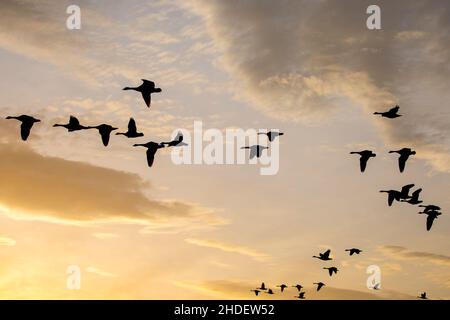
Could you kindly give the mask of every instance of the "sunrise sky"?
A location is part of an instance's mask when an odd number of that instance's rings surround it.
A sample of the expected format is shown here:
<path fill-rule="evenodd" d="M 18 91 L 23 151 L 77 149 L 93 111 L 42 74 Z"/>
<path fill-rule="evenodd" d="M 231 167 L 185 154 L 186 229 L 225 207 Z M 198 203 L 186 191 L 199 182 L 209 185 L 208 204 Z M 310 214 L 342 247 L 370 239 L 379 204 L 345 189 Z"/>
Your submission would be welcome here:
<path fill-rule="evenodd" d="M 271 287 L 281 283 L 305 285 L 308 299 L 411 299 L 425 290 L 432 299 L 450 299 L 450 109 L 450 4 L 447 0 L 391 1 L 339 0 L 245 1 L 178 0 L 166 1 L 55 1 L 1 0 L 0 5 L 0 116 L 28 114 L 43 120 L 34 127 L 27 142 L 20 141 L 18 122 L 0 119 L 0 299 L 254 299 L 250 290 L 264 281 Z M 135 142 L 167 141 L 176 128 L 192 128 L 194 121 L 202 121 L 204 128 L 280 129 L 286 134 L 280 138 L 280 168 L 277 175 L 261 176 L 256 165 L 174 165 L 167 150 L 158 153 L 153 168 L 147 168 L 144 149 L 130 147 Z M 423 188 L 423 201 L 441 206 L 443 213 L 427 233 L 424 218 L 413 205 L 398 203 L 389 208 L 381 189 L 398 189 L 409 182 Z M 125 129 L 130 116 L 147 136 L 135 140 L 113 135 L 109 146 L 104 148 L 96 131 L 69 132 L 52 124 L 67 121 L 69 115 L 76 115 L 84 125 L 107 123 Z M 122 91 L 122 87 L 140 85 L 140 78 L 152 79 L 164 91 L 154 95 L 150 110 L 146 108 L 138 92 Z M 387 151 L 410 146 L 418 152 L 400 175 L 395 157 Z M 66 29 L 66 8 L 73 3 L 81 7 L 81 30 Z M 377 264 L 381 269 L 381 291 L 366 289 L 366 267 Z M 382 30 L 368 30 L 366 8 L 375 3 L 380 6 Z M 74 264 L 81 268 L 81 290 L 66 289 L 67 267 Z M 358 160 L 348 152 L 371 148 L 377 155 L 361 175 Z M 392 121 L 373 116 L 373 111 L 383 111 L 398 103 L 404 116 Z M 326 264 L 310 257 L 331 247 L 334 260 Z M 364 249 L 362 255 L 349 257 L 343 249 L 353 247 Z M 270 296 L 275 299 L 292 299 L 296 292 L 292 287 L 287 293 Z M 331 279 L 322 266 L 336 266 L 341 271 Z M 328 284 L 319 294 L 312 291 L 314 281 Z"/>

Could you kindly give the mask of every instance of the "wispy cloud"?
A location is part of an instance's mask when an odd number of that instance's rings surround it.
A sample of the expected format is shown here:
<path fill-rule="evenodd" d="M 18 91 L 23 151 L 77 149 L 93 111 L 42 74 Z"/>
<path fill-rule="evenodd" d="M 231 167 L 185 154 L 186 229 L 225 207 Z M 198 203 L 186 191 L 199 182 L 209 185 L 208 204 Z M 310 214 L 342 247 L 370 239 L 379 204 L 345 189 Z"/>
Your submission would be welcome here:
<path fill-rule="evenodd" d="M 401 260 L 418 260 L 424 263 L 431 263 L 436 265 L 445 266 L 450 266 L 450 256 L 426 252 L 417 251 L 413 251 L 401 246 L 395 246 L 385 245 L 387 246 L 382 246 L 378 248 L 380 252 L 394 259 Z"/>
<path fill-rule="evenodd" d="M 114 277 L 118 276 L 112 273 L 108 272 L 107 272 L 103 270 L 90 266 L 91 267 L 87 267 L 86 270 L 87 272 L 91 273 L 104 277 Z"/>
<path fill-rule="evenodd" d="M 16 242 L 14 239 L 7 237 L 0 236 L 0 246 L 15 246 Z"/>
<path fill-rule="evenodd" d="M 227 252 L 236 253 L 242 255 L 247 256 L 259 261 L 264 261 L 268 259 L 269 255 L 248 247 L 210 240 L 193 238 L 188 238 L 184 240 L 191 244 L 199 246 L 221 250 Z"/>

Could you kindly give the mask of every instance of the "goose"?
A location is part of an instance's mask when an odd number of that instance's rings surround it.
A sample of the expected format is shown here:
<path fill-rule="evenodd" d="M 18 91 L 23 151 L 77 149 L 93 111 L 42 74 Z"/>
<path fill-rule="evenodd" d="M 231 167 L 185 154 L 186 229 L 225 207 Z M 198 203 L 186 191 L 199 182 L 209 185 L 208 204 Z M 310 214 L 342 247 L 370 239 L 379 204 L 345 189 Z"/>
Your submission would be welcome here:
<path fill-rule="evenodd" d="M 424 213 L 428 212 L 429 211 L 438 211 L 442 209 L 438 206 L 434 205 L 419 205 L 419 207 L 423 207 L 424 209 Z"/>
<path fill-rule="evenodd" d="M 123 135 L 129 138 L 135 138 L 144 136 L 144 134 L 140 132 L 137 132 L 137 128 L 135 120 L 132 118 L 130 118 L 128 124 L 128 128 L 127 132 L 117 132 L 116 135 Z"/>
<path fill-rule="evenodd" d="M 300 292 L 303 287 L 302 285 L 298 284 L 297 284 L 294 286 L 291 287 L 298 288 L 296 289 Z"/>
<path fill-rule="evenodd" d="M 401 173 L 404 171 L 405 166 L 406 162 L 411 155 L 415 155 L 417 153 L 410 148 L 403 148 L 399 150 L 389 151 L 389 153 L 397 153 L 401 156 L 398 159 L 399 169 Z"/>
<path fill-rule="evenodd" d="M 154 82 L 145 79 L 141 79 L 143 83 L 140 86 L 136 87 L 126 87 L 122 89 L 125 90 L 133 90 L 137 91 L 141 93 L 147 107 L 150 107 L 151 103 L 151 94 L 153 93 L 157 93 L 162 91 L 162 89 L 156 87 Z"/>
<path fill-rule="evenodd" d="M 111 125 L 105 124 L 99 124 L 101 125 L 93 126 L 89 126 L 85 129 L 96 129 L 98 130 L 100 135 L 101 135 L 103 145 L 106 147 L 109 143 L 110 137 L 111 132 L 118 129 L 119 128 L 112 127 Z"/>
<path fill-rule="evenodd" d="M 317 285 L 317 290 L 315 291 L 319 291 L 324 285 L 325 287 L 325 284 L 321 282 L 317 282 L 319 283 L 312 283 L 316 285 Z"/>
<path fill-rule="evenodd" d="M 430 231 L 433 224 L 434 220 L 438 218 L 442 213 L 438 211 L 432 210 L 431 211 L 423 212 L 419 212 L 419 214 L 425 214 L 427 215 L 427 219 L 426 226 L 427 231 Z"/>
<path fill-rule="evenodd" d="M 401 192 L 400 192 L 396 190 L 381 190 L 378 192 L 383 193 L 388 193 L 388 206 L 392 206 L 394 200 L 400 201 L 401 197 Z"/>
<path fill-rule="evenodd" d="M 250 290 L 250 291 L 255 293 L 256 296 L 258 296 L 258 295 L 261 291 L 257 289 L 252 289 L 254 290 Z"/>
<path fill-rule="evenodd" d="M 158 149 L 163 148 L 164 148 L 164 145 L 152 141 L 144 144 L 136 144 L 132 145 L 135 147 L 139 146 L 146 147 L 147 149 L 146 153 L 147 157 L 147 161 L 148 167 L 152 167 L 154 161 L 154 157 Z"/>
<path fill-rule="evenodd" d="M 63 127 L 65 128 L 70 132 L 87 129 L 87 127 L 82 125 L 80 125 L 79 120 L 75 117 L 71 115 L 67 124 L 54 124 L 53 127 Z"/>
<path fill-rule="evenodd" d="M 423 202 L 422 200 L 419 200 L 419 196 L 422 190 L 421 188 L 420 188 L 415 191 L 414 191 L 409 199 L 403 199 L 400 201 L 405 202 L 406 202 L 413 205 L 419 204 Z"/>
<path fill-rule="evenodd" d="M 305 299 L 305 292 L 299 292 L 298 296 L 293 296 L 296 298 L 301 299 Z"/>
<path fill-rule="evenodd" d="M 265 291 L 266 290 L 268 289 L 265 287 L 265 283 L 263 281 L 261 285 L 259 289 L 258 287 L 257 289 Z"/>
<path fill-rule="evenodd" d="M 268 289 L 268 291 L 264 293 L 271 294 L 271 295 L 275 293 L 271 290 L 273 289 Z"/>
<path fill-rule="evenodd" d="M 419 293 L 421 294 L 417 297 L 424 300 L 428 299 L 427 296 L 426 292 L 422 292 L 424 293 Z"/>
<path fill-rule="evenodd" d="M 365 171 L 368 160 L 372 157 L 376 157 L 376 154 L 374 153 L 370 150 L 364 150 L 362 151 L 354 152 L 350 152 L 350 154 L 356 154 L 360 155 L 360 171 L 363 172 Z"/>
<path fill-rule="evenodd" d="M 337 274 L 338 270 L 339 271 L 336 267 L 323 267 L 323 269 L 327 269 L 330 276 L 330 277 L 334 274 L 332 273 Z"/>
<path fill-rule="evenodd" d="M 358 255 L 363 251 L 357 248 L 352 248 L 350 249 L 345 249 L 345 251 L 349 252 L 349 255 L 352 256 L 354 254 L 358 254 Z"/>
<path fill-rule="evenodd" d="M 274 140 L 276 137 L 284 135 L 284 133 L 283 132 L 273 131 L 270 131 L 266 132 L 259 132 L 258 135 L 264 134 L 267 135 L 268 139 L 270 142 L 274 141 Z"/>
<path fill-rule="evenodd" d="M 250 157 L 248 158 L 252 159 L 255 157 L 259 158 L 261 156 L 262 152 L 264 149 L 268 149 L 268 147 L 259 145 L 254 145 L 250 146 L 245 146 L 240 148 L 243 149 L 250 149 Z"/>
<path fill-rule="evenodd" d="M 374 115 L 380 115 L 387 118 L 392 119 L 402 116 L 403 115 L 398 114 L 398 112 L 400 108 L 397 104 L 396 106 L 392 108 L 386 112 L 374 112 Z"/>
<path fill-rule="evenodd" d="M 6 119 L 13 119 L 17 120 L 21 122 L 21 137 L 23 141 L 27 140 L 30 134 L 31 128 L 33 127 L 34 123 L 40 122 L 42 121 L 31 116 L 25 115 L 21 115 L 19 116 L 7 116 Z"/>
<path fill-rule="evenodd" d="M 331 252 L 331 250 L 329 249 L 323 253 L 319 253 L 319 256 L 313 256 L 313 258 L 315 258 L 325 261 L 331 260 L 333 259 L 329 257 L 329 256 Z"/>
<path fill-rule="evenodd" d="M 187 144 L 183 142 L 183 140 L 184 138 L 182 133 L 180 132 L 179 131 L 177 135 L 172 141 L 168 142 L 162 142 L 162 144 L 168 146 L 166 147 L 183 146 L 187 146 Z"/>
<path fill-rule="evenodd" d="M 286 287 L 287 289 L 287 285 L 283 284 L 279 285 L 276 286 L 281 288 L 281 292 L 283 292 Z"/>

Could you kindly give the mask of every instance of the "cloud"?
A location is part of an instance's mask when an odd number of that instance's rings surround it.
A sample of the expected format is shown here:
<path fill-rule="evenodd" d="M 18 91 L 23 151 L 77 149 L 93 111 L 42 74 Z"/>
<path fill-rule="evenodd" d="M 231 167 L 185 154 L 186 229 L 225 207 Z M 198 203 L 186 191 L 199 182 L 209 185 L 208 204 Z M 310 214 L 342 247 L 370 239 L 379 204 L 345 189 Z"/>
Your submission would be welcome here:
<path fill-rule="evenodd" d="M 450 172 L 450 129 L 445 101 L 450 100 L 450 53 L 448 41 L 450 26 L 448 15 L 450 4 L 446 1 L 379 1 L 378 5 L 382 8 L 382 32 L 368 30 L 365 25 L 367 1 L 351 0 L 344 6 L 338 1 L 327 0 L 319 1 L 284 0 L 283 5 L 273 1 L 218 1 L 190 0 L 188 8 L 202 17 L 213 40 L 222 53 L 221 64 L 234 78 L 236 93 L 241 98 L 274 117 L 292 121 L 313 122 L 330 119 L 330 115 L 342 110 L 347 105 L 357 105 L 364 109 L 370 117 L 373 111 L 385 109 L 398 102 L 406 116 L 394 122 L 381 122 L 374 118 L 383 136 L 389 144 L 414 146 L 418 151 L 418 157 L 428 161 L 438 170 Z"/>
<path fill-rule="evenodd" d="M 111 239 L 118 238 L 119 236 L 118 234 L 112 233 L 94 233 L 93 236 L 99 239 Z"/>
<path fill-rule="evenodd" d="M 258 251 L 247 247 L 220 242 L 211 240 L 191 238 L 188 238 L 184 240 L 191 244 L 204 247 L 217 249 L 222 251 L 236 253 L 242 255 L 247 256 L 259 261 L 265 261 L 270 257 L 266 254 Z"/>
<path fill-rule="evenodd" d="M 86 270 L 87 272 L 91 273 L 104 277 L 116 277 L 117 275 L 110 273 L 94 267 L 87 267 Z"/>
<path fill-rule="evenodd" d="M 16 242 L 14 239 L 8 237 L 4 237 L 0 236 L 0 246 L 15 246 Z"/>
<path fill-rule="evenodd" d="M 0 206 L 7 215 L 18 219 L 41 220 L 59 223 L 81 224 L 100 223 L 129 223 L 138 224 L 155 229 L 175 227 L 183 229 L 190 225 L 200 227 L 223 224 L 225 221 L 209 210 L 187 202 L 172 200 L 168 201 L 151 199 L 147 194 L 151 188 L 149 183 L 145 181 L 137 175 L 112 169 L 95 166 L 90 164 L 41 155 L 22 143 L 9 142 L 13 134 L 8 126 L 0 128 L 2 139 L 0 146 Z"/>
<path fill-rule="evenodd" d="M 443 255 L 426 252 L 412 251 L 404 247 L 387 245 L 386 246 L 382 246 L 378 248 L 379 251 L 388 256 L 394 259 L 401 260 L 417 260 L 424 263 L 430 263 L 441 266 L 450 266 L 450 256 Z"/>

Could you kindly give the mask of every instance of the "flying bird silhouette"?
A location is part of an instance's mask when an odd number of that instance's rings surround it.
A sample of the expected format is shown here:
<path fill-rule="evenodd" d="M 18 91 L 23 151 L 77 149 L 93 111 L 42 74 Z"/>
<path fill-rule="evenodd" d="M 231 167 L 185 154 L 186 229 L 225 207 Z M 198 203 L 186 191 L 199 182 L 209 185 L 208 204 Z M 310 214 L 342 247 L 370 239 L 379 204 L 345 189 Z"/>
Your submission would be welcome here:
<path fill-rule="evenodd" d="M 317 290 L 315 291 L 319 291 L 324 285 L 325 287 L 325 284 L 321 282 L 317 282 L 319 283 L 312 283 L 316 285 L 317 285 Z"/>
<path fill-rule="evenodd" d="M 257 289 L 252 289 L 254 290 L 250 290 L 250 291 L 255 293 L 256 296 L 258 296 L 258 295 L 261 291 Z"/>
<path fill-rule="evenodd" d="M 427 292 L 424 292 L 422 293 L 417 297 L 424 300 L 428 299 L 426 293 Z"/>
<path fill-rule="evenodd" d="M 294 286 L 291 287 L 298 288 L 296 289 L 300 292 L 303 287 L 302 285 L 298 284 L 297 284 Z"/>
<path fill-rule="evenodd" d="M 305 292 L 299 292 L 298 296 L 293 296 L 296 298 L 301 299 L 305 299 Z"/>
<path fill-rule="evenodd" d="M 313 258 L 315 258 L 325 261 L 331 260 L 333 259 L 329 257 L 329 256 L 331 252 L 331 250 L 329 249 L 323 253 L 319 253 L 319 256 L 313 256 Z"/>
<path fill-rule="evenodd" d="M 327 269 L 330 276 L 330 277 L 334 274 L 332 273 L 337 274 L 338 270 L 339 271 L 336 267 L 323 267 L 323 269 Z"/>
<path fill-rule="evenodd" d="M 154 160 L 155 155 L 158 149 L 163 148 L 164 148 L 164 145 L 152 141 L 144 144 L 136 144 L 132 145 L 135 147 L 139 146 L 146 147 L 147 149 L 146 154 L 148 167 L 152 167 Z"/>
<path fill-rule="evenodd" d="M 438 218 L 442 213 L 438 211 L 432 210 L 431 211 L 423 212 L 419 212 L 419 214 L 426 214 L 427 216 L 426 227 L 427 231 L 430 231 L 433 224 L 434 220 Z"/>
<path fill-rule="evenodd" d="M 396 190 L 381 190 L 378 192 L 383 193 L 388 193 L 388 205 L 391 206 L 392 206 L 394 200 L 400 201 L 401 192 L 400 192 Z"/>
<path fill-rule="evenodd" d="M 284 135 L 284 133 L 276 131 L 269 131 L 267 132 L 259 132 L 258 135 L 264 134 L 267 135 L 268 139 L 270 142 L 274 141 L 274 140 L 276 137 Z"/>
<path fill-rule="evenodd" d="M 254 145 L 250 146 L 245 146 L 240 148 L 243 149 L 250 149 L 250 157 L 248 158 L 252 159 L 255 157 L 259 158 L 261 156 L 262 152 L 264 149 L 268 149 L 268 147 L 259 145 Z"/>
<path fill-rule="evenodd" d="M 166 147 L 182 146 L 186 146 L 187 144 L 183 142 L 183 140 L 184 138 L 182 133 L 180 132 L 178 132 L 177 135 L 172 141 L 168 142 L 162 142 L 162 144 L 168 146 Z"/>
<path fill-rule="evenodd" d="M 130 118 L 128 124 L 128 128 L 127 132 L 117 132 L 116 135 L 123 135 L 129 138 L 135 138 L 144 136 L 144 134 L 142 133 L 137 131 L 137 128 L 135 120 L 132 118 Z"/>
<path fill-rule="evenodd" d="M 402 187 L 400 193 L 400 199 L 406 199 L 404 200 L 411 198 L 411 196 L 409 194 L 410 190 L 416 185 L 414 184 L 407 184 Z"/>
<path fill-rule="evenodd" d="M 349 252 L 349 255 L 352 256 L 354 254 L 358 254 L 358 255 L 363 251 L 357 248 L 352 248 L 350 249 L 345 249 L 345 251 Z"/>
<path fill-rule="evenodd" d="M 442 209 L 438 206 L 434 205 L 419 205 L 419 207 L 423 207 L 424 208 L 423 212 L 425 213 L 429 211 L 438 211 Z"/>
<path fill-rule="evenodd" d="M 380 115 L 387 118 L 392 119 L 402 116 L 403 115 L 398 114 L 398 112 L 400 108 L 397 104 L 396 106 L 392 108 L 386 112 L 374 112 L 374 115 Z"/>
<path fill-rule="evenodd" d="M 25 115 L 21 115 L 19 116 L 7 116 L 6 119 L 13 119 L 17 120 L 21 122 L 21 137 L 23 141 L 26 141 L 30 134 L 31 129 L 36 122 L 42 121 L 31 116 Z"/>
<path fill-rule="evenodd" d="M 260 288 L 258 288 L 256 289 L 263 290 L 263 291 L 268 289 L 265 287 L 265 283 L 263 281 L 261 285 Z"/>
<path fill-rule="evenodd" d="M 119 128 L 112 127 L 111 125 L 105 124 L 99 124 L 101 125 L 93 126 L 89 126 L 85 128 L 88 129 L 97 129 L 102 139 L 102 142 L 105 147 L 108 146 L 111 132 L 118 129 Z"/>
<path fill-rule="evenodd" d="M 281 292 L 283 292 L 286 287 L 287 289 L 287 285 L 283 284 L 279 285 L 276 286 L 281 288 Z"/>
<path fill-rule="evenodd" d="M 415 155 L 417 153 L 410 148 L 403 148 L 399 150 L 389 151 L 389 153 L 397 153 L 401 156 L 398 159 L 399 168 L 400 172 L 403 172 L 405 167 L 406 162 L 411 155 Z"/>
<path fill-rule="evenodd" d="M 275 293 L 271 290 L 273 289 L 268 289 L 268 291 L 264 293 L 271 294 L 271 295 Z"/>
<path fill-rule="evenodd" d="M 141 79 L 143 82 L 140 86 L 136 87 L 126 87 L 122 89 L 125 90 L 134 90 L 140 92 L 148 108 L 151 104 L 151 94 L 153 93 L 157 93 L 162 91 L 162 89 L 160 88 L 155 87 L 155 83 L 152 81 Z"/>
<path fill-rule="evenodd" d="M 419 204 L 423 202 L 422 200 L 419 200 L 419 197 L 422 190 L 420 187 L 419 189 L 418 189 L 414 191 L 409 199 L 403 199 L 400 201 L 405 202 L 406 202 L 413 205 Z"/>
<path fill-rule="evenodd" d="M 82 125 L 80 125 L 79 120 L 75 117 L 71 115 L 67 124 L 54 124 L 53 127 L 63 127 L 65 128 L 70 132 L 86 129 L 87 129 L 87 127 Z"/>
<path fill-rule="evenodd" d="M 350 154 L 359 154 L 360 156 L 360 171 L 363 172 L 365 171 L 368 160 L 372 157 L 376 157 L 376 154 L 369 150 L 365 150 L 361 151 L 355 152 L 350 152 Z"/>

